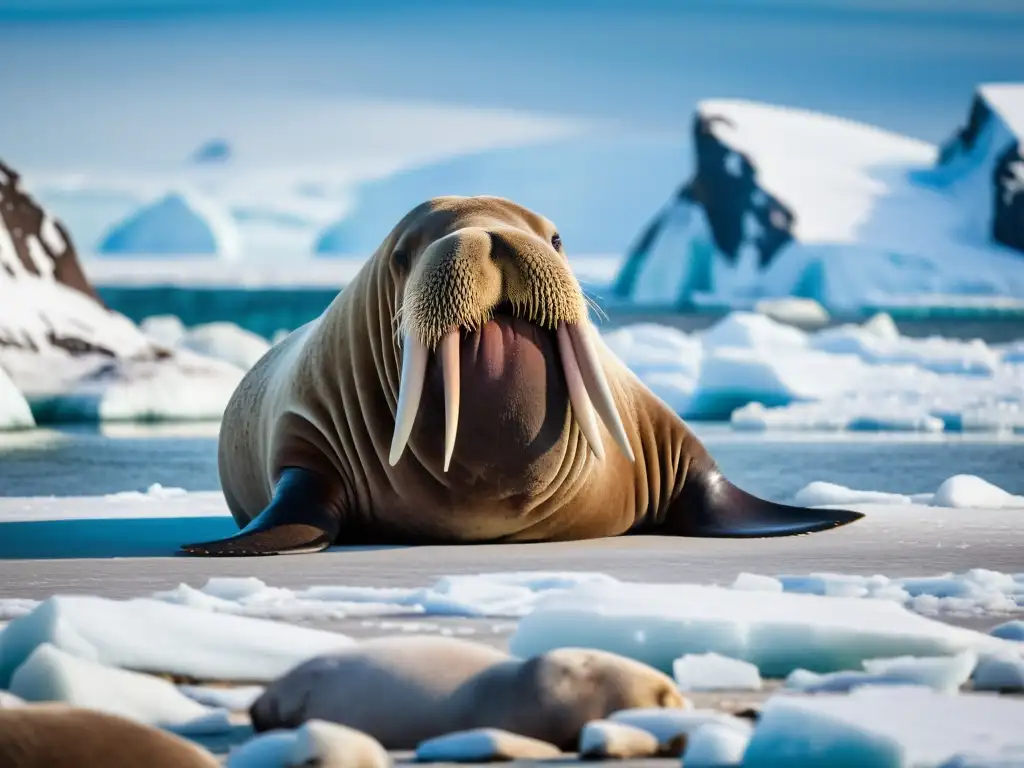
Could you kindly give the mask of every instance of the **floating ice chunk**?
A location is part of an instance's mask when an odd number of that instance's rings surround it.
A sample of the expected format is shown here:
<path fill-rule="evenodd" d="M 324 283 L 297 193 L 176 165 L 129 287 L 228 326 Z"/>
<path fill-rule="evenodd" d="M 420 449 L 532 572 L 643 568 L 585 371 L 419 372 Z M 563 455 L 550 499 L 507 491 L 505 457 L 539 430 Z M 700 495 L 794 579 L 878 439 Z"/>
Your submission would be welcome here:
<path fill-rule="evenodd" d="M 866 685 L 922 685 L 937 691 L 951 693 L 956 691 L 969 680 L 979 658 L 973 651 L 966 651 L 955 656 L 941 657 L 904 657 L 864 660 L 864 671 L 841 671 L 823 675 L 817 675 L 806 670 L 796 670 L 787 677 L 786 687 L 810 693 L 829 692 L 845 692 Z"/>
<path fill-rule="evenodd" d="M 874 491 L 858 491 L 833 483 L 821 481 L 815 481 L 810 483 L 795 494 L 794 503 L 801 506 L 812 506 L 862 504 L 912 504 L 910 497 L 899 494 Z"/>
<path fill-rule="evenodd" d="M 755 305 L 755 311 L 779 323 L 786 323 L 806 328 L 826 325 L 830 319 L 830 315 L 821 304 L 813 299 L 790 297 L 760 300 Z"/>
<path fill-rule="evenodd" d="M 986 656 L 979 661 L 973 675 L 973 686 L 975 690 L 984 691 L 1024 692 L 1024 658 L 1022 649 L 1021 653 L 1008 652 Z"/>
<path fill-rule="evenodd" d="M 247 686 L 221 687 L 190 685 L 179 685 L 178 690 L 183 694 L 193 700 L 207 706 L 234 711 L 247 711 L 252 704 L 264 691 L 263 686 Z"/>
<path fill-rule="evenodd" d="M 1024 497 L 1015 496 L 975 475 L 961 475 L 952 476 L 943 482 L 936 491 L 931 503 L 936 506 L 963 508 L 1001 509 L 1011 507 L 1024 507 Z"/>
<path fill-rule="evenodd" d="M 0 621 L 5 621 L 26 615 L 34 610 L 39 605 L 39 601 L 26 598 L 7 598 L 5 599 L 0 599 Z"/>
<path fill-rule="evenodd" d="M 698 728 L 688 740 L 683 757 L 683 764 L 688 768 L 723 768 L 742 765 L 744 753 L 750 740 L 753 729 L 748 727 L 745 733 L 742 728 L 712 723 Z"/>
<path fill-rule="evenodd" d="M 8 376 L 4 369 L 0 366 L 0 431 L 31 428 L 35 426 L 35 421 L 30 408 L 25 398 Z"/>
<path fill-rule="evenodd" d="M 144 334 L 155 341 L 169 348 L 177 347 L 185 335 L 186 329 L 180 318 L 174 315 L 153 315 L 142 320 L 139 327 Z"/>
<path fill-rule="evenodd" d="M 423 741 L 418 745 L 415 754 L 418 762 L 488 762 L 502 760 L 533 760 L 553 758 L 562 755 L 561 749 L 549 743 L 495 728 L 480 728 L 452 733 Z"/>
<path fill-rule="evenodd" d="M 964 694 L 952 696 L 921 688 L 882 688 L 864 687 L 844 696 L 821 695 L 809 697 L 800 695 L 774 696 L 766 704 L 744 756 L 744 768 L 830 766 L 837 768 L 868 766 L 875 768 L 904 768 L 908 766 L 937 766 L 959 754 L 970 753 L 978 760 L 997 758 L 1010 750 L 1024 750 L 1024 702 L 1005 697 Z"/>
<path fill-rule="evenodd" d="M 88 596 L 55 596 L 41 603 L 32 613 L 12 621 L 0 636 L 0 685 L 5 685 L 16 668 L 40 645 L 46 642 L 81 658 L 137 671 L 170 673 L 202 680 L 224 680 L 261 683 L 273 680 L 308 657 L 349 647 L 355 642 L 347 636 L 303 627 L 231 615 L 203 613 L 184 607 L 147 599 L 120 601 Z"/>
<path fill-rule="evenodd" d="M 289 761 L 296 744 L 296 731 L 273 731 L 256 736 L 240 745 L 231 748 L 226 759 L 226 768 L 289 768 Z"/>
<path fill-rule="evenodd" d="M 1024 620 L 1012 620 L 996 626 L 989 631 L 992 636 L 1008 640 L 1019 641 L 1024 642 Z"/>
<path fill-rule="evenodd" d="M 0 709 L 24 706 L 25 702 L 23 699 L 8 691 L 0 690 Z"/>
<path fill-rule="evenodd" d="M 146 724 L 182 731 L 187 730 L 190 723 L 215 714 L 212 710 L 185 696 L 170 682 L 147 675 L 123 670 L 78 658 L 56 648 L 48 643 L 43 643 L 15 671 L 11 679 L 11 691 L 28 702 L 62 702 L 75 706 L 121 716 Z M 223 717 L 220 730 L 227 729 L 227 720 Z"/>
<path fill-rule="evenodd" d="M 629 725 L 608 720 L 595 720 L 587 723 L 583 728 L 580 735 L 578 752 L 581 759 L 627 759 L 648 758 L 661 754 L 661 749 L 657 738 L 648 731 Z"/>
<path fill-rule="evenodd" d="M 799 667 L 824 672 L 856 668 L 865 659 L 905 655 L 922 656 L 950 655 L 968 649 L 983 651 L 1006 648 L 1006 641 L 925 618 L 889 601 L 785 593 L 751 592 L 709 586 L 617 583 L 598 587 L 584 584 L 571 591 L 544 597 L 521 621 L 510 641 L 511 653 L 529 657 L 562 646 L 585 646 L 618 653 L 644 662 L 669 674 L 678 655 L 712 652 L 755 663 L 763 676 L 783 676 Z"/>
<path fill-rule="evenodd" d="M 608 717 L 611 722 L 627 725 L 647 731 L 657 739 L 660 752 L 671 753 L 683 740 L 687 740 L 699 729 L 710 724 L 738 730 L 743 733 L 749 733 L 750 726 L 748 722 L 736 717 L 710 709 L 681 709 L 638 708 L 617 711 Z"/>
<path fill-rule="evenodd" d="M 720 347 L 762 348 L 771 347 L 803 347 L 807 345 L 808 337 L 806 333 L 789 325 L 785 325 L 763 314 L 736 311 L 731 313 L 700 334 L 699 338 L 705 349 Z"/>
<path fill-rule="evenodd" d="M 179 343 L 180 346 L 205 356 L 221 360 L 247 371 L 270 349 L 270 344 L 263 337 L 242 328 L 232 322 L 215 322 L 197 326 L 185 332 Z"/>
<path fill-rule="evenodd" d="M 731 587 L 735 590 L 754 591 L 783 592 L 783 585 L 778 579 L 767 576 L 743 572 L 738 575 Z"/>
<path fill-rule="evenodd" d="M 757 666 L 745 661 L 730 658 L 714 653 L 685 655 L 673 661 L 673 676 L 681 691 L 744 690 L 762 690 L 762 681 Z"/>
<path fill-rule="evenodd" d="M 104 498 L 115 500 L 163 500 L 173 498 L 186 496 L 188 493 L 185 489 L 176 487 L 165 487 L 158 483 L 154 483 L 147 488 L 145 492 L 133 491 L 125 491 L 112 494 L 106 494 Z"/>

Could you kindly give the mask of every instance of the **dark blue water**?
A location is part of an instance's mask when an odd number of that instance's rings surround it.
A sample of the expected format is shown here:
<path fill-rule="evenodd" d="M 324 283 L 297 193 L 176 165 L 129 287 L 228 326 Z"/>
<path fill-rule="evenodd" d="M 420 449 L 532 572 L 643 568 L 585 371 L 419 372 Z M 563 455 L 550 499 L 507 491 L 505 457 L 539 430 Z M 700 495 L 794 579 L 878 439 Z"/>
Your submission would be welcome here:
<path fill-rule="evenodd" d="M 975 474 L 1015 494 L 1024 494 L 1024 439 L 991 440 L 968 436 L 931 436 L 881 435 L 861 436 L 763 435 L 731 432 L 727 426 L 693 425 L 727 476 L 743 488 L 771 499 L 786 500 L 811 481 L 822 480 L 854 488 L 907 494 L 934 491 L 943 480 L 957 473 Z M 71 496 L 104 494 L 130 490 L 144 490 L 153 483 L 195 491 L 217 491 L 216 428 L 140 427 L 107 428 L 108 435 L 88 429 L 32 434 L 0 434 L 0 496 Z"/>

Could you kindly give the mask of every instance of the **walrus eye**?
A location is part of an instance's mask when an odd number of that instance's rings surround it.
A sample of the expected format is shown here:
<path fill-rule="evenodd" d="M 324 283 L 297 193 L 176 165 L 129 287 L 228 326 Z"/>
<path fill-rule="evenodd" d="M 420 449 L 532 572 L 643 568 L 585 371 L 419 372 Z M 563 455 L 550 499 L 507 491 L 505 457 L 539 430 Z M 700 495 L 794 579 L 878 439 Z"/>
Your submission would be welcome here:
<path fill-rule="evenodd" d="M 396 250 L 393 254 L 393 260 L 395 264 L 399 269 L 404 270 L 408 268 L 409 262 L 409 255 L 407 251 L 403 250 Z"/>
<path fill-rule="evenodd" d="M 557 232 L 551 236 L 551 243 L 554 249 L 560 252 L 562 247 L 562 241 L 560 236 Z"/>

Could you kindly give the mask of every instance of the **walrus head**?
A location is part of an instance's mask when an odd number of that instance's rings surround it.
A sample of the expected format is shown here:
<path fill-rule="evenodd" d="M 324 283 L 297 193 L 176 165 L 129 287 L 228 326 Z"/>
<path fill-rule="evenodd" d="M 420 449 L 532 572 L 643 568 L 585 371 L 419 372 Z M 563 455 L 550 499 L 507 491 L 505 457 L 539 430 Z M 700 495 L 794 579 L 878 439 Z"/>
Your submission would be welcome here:
<path fill-rule="evenodd" d="M 478 389 L 470 396 L 498 398 L 525 406 L 517 395 L 526 378 L 543 379 L 551 357 L 556 357 L 567 388 L 573 416 L 594 454 L 601 460 L 604 451 L 596 418 L 600 417 L 612 438 L 631 461 L 635 458 L 598 357 L 586 298 L 571 269 L 557 230 L 552 221 L 499 197 L 442 197 L 417 206 L 393 231 L 380 255 L 388 259 L 396 290 L 396 328 L 401 350 L 401 379 L 389 460 L 392 467 L 402 458 L 420 408 L 429 364 L 434 360 L 442 377 L 445 424 L 443 469 L 447 473 L 454 450 L 464 388 Z"/>

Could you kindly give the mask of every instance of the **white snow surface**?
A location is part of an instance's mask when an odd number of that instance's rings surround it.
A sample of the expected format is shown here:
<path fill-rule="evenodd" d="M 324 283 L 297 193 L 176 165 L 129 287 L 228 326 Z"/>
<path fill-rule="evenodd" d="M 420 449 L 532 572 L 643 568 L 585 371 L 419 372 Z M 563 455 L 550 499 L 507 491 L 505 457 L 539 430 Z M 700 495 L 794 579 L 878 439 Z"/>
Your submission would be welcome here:
<path fill-rule="evenodd" d="M 1019 726 L 1024 720 L 1024 701 L 981 694 L 949 696 L 922 688 L 865 687 L 848 695 L 774 696 L 766 704 L 744 756 L 744 768 L 832 766 L 839 768 L 870 765 L 874 768 L 932 768 L 942 765 L 1017 766 L 1024 755 L 1024 733 Z M 956 757 L 965 762 L 952 762 Z"/>
<path fill-rule="evenodd" d="M 679 654 L 716 653 L 756 664 L 763 676 L 783 676 L 801 667 L 817 672 L 857 669 L 864 660 L 883 657 L 951 655 L 968 649 L 984 655 L 1007 649 L 1011 643 L 988 635 L 947 625 L 917 614 L 890 600 L 737 590 L 713 586 L 621 583 L 610 585 L 585 584 L 567 592 L 546 596 L 519 624 L 509 643 L 512 653 L 525 657 L 567 645 L 589 646 L 635 658 L 670 674 Z"/>
<path fill-rule="evenodd" d="M 814 112 L 742 100 L 709 100 L 697 104 L 700 115 L 725 117 L 711 127 L 719 141 L 748 158 L 755 168 L 757 184 L 788 207 L 795 214 L 794 237 L 764 270 L 759 269 L 756 249 L 752 244 L 760 232 L 752 215 L 735 264 L 730 264 L 718 253 L 702 208 L 688 203 L 669 203 L 668 212 L 682 224 L 672 238 L 658 240 L 641 268 L 632 299 L 640 303 L 671 304 L 682 298 L 729 306 L 748 306 L 758 299 L 794 295 L 817 300 L 829 310 L 926 302 L 942 306 L 962 295 L 977 301 L 1024 298 L 1024 263 L 1018 254 L 991 241 L 990 234 L 993 159 L 1019 134 L 997 117 L 973 149 L 952 168 L 936 166 L 937 148 L 931 144 L 844 119 Z M 693 261 L 702 252 L 717 254 L 710 261 L 710 291 L 689 284 Z M 1024 88 L 1003 91 L 997 102 L 1019 114 Z"/>
<path fill-rule="evenodd" d="M 241 241 L 239 232 L 230 212 L 222 209 L 217 203 L 194 191 L 174 191 L 147 203 L 121 221 L 113 225 L 97 245 L 97 253 L 108 256 L 118 254 L 141 255 L 206 255 L 234 261 L 241 256 Z"/>
<path fill-rule="evenodd" d="M 0 269 L 0 305 L 5 308 L 0 320 L 0 337 L 9 343 L 0 347 L 0 364 L 36 413 L 36 420 L 66 421 L 204 420 L 218 418 L 245 371 L 237 367 L 181 348 L 169 356 L 158 360 L 153 342 L 126 317 L 106 309 L 85 295 L 55 282 L 23 274 L 12 280 Z M 51 336 L 76 339 L 98 350 L 73 355 L 54 343 Z"/>
<path fill-rule="evenodd" d="M 977 476 L 960 474 L 952 476 L 943 481 L 934 493 L 920 493 L 908 495 L 893 493 L 850 489 L 835 483 L 815 481 L 807 485 L 794 496 L 794 503 L 804 506 L 816 506 L 862 504 L 908 505 L 915 504 L 927 504 L 933 506 L 960 509 L 1024 509 L 1024 497 L 1011 494 Z"/>
<path fill-rule="evenodd" d="M 683 756 L 683 764 L 690 768 L 724 768 L 742 765 L 743 756 L 750 740 L 751 729 L 746 733 L 736 728 L 714 723 L 709 723 L 697 729 L 688 740 Z"/>
<path fill-rule="evenodd" d="M 97 663 L 142 672 L 172 673 L 197 679 L 263 683 L 274 679 L 298 663 L 314 655 L 350 646 L 354 641 L 344 635 L 258 619 L 205 612 L 153 599 L 113 600 L 88 596 L 54 596 L 42 602 L 31 613 L 12 620 L 0 635 L 0 686 L 6 686 L 17 668 L 42 644 L 48 643 L 65 652 Z"/>
<path fill-rule="evenodd" d="M 660 325 L 640 323 L 605 332 L 602 340 L 652 391 L 686 419 L 728 419 L 736 430 L 915 431 L 1024 432 L 1024 358 L 1019 358 L 1015 347 L 991 347 L 980 340 L 902 337 L 888 315 L 878 315 L 862 325 L 848 324 L 808 333 L 755 312 L 732 312 L 706 330 L 690 333 Z"/>
<path fill-rule="evenodd" d="M 0 431 L 30 428 L 34 426 L 35 422 L 28 404 L 24 397 L 1 366 L 0 366 Z"/>
<path fill-rule="evenodd" d="M 684 655 L 673 661 L 672 670 L 674 678 L 680 690 L 687 691 L 742 690 L 762 690 L 762 681 L 757 666 L 741 660 L 730 658 L 713 653 Z"/>
<path fill-rule="evenodd" d="M 73 706 L 114 714 L 147 724 L 189 733 L 225 731 L 229 727 L 226 712 L 213 710 L 180 693 L 172 683 L 150 675 L 119 669 L 68 653 L 48 643 L 41 643 L 14 672 L 10 681 L 11 692 L 29 702 L 62 702 Z"/>

